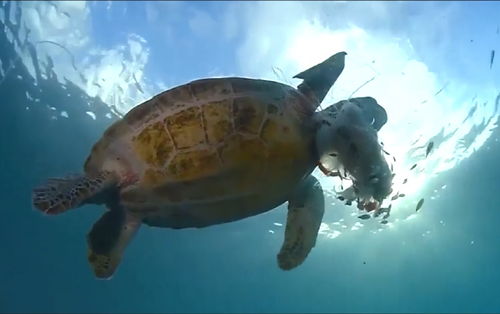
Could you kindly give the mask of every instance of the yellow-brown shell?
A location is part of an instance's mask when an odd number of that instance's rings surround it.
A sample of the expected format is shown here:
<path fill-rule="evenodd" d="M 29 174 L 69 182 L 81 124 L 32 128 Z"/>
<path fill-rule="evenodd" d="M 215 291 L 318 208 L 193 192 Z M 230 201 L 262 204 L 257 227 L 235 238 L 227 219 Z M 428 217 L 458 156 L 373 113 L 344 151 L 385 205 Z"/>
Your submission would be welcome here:
<path fill-rule="evenodd" d="M 116 164 L 133 170 L 140 178 L 137 190 L 156 190 L 157 197 L 173 201 L 180 201 L 222 197 L 233 191 L 249 191 L 266 183 L 254 181 L 281 176 L 280 182 L 287 180 L 295 180 L 314 167 L 313 139 L 314 135 L 309 122 L 312 110 L 306 98 L 295 89 L 277 82 L 239 78 L 222 78 L 195 81 L 172 89 L 158 95 L 131 110 L 124 118 L 110 127 L 95 146 L 86 164 L 86 172 L 91 173 Z M 191 189 L 186 187 L 173 194 L 172 189 L 178 182 L 194 185 L 200 182 L 207 182 L 205 188 Z M 137 203 L 139 196 L 132 193 L 128 197 Z"/>

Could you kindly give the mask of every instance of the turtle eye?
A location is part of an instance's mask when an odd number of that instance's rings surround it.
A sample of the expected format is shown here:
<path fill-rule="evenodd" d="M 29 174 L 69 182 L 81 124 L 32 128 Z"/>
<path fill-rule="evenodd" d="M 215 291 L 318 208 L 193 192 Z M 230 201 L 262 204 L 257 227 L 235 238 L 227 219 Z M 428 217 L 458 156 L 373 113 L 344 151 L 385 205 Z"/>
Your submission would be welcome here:
<path fill-rule="evenodd" d="M 337 153 L 329 153 L 328 155 L 333 157 L 337 157 L 338 156 Z"/>

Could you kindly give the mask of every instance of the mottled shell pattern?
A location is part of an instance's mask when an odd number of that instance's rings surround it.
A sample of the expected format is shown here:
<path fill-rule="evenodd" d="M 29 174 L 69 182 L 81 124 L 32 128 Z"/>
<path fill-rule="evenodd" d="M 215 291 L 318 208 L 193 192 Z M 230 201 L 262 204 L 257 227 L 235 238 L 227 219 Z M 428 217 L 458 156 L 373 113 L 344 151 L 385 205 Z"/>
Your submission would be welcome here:
<path fill-rule="evenodd" d="M 212 176 L 241 163 L 240 158 L 252 158 L 252 151 L 257 159 L 249 162 L 258 162 L 258 158 L 273 158 L 272 154 L 283 149 L 285 153 L 295 154 L 299 160 L 304 153 L 299 151 L 312 140 L 313 132 L 302 128 L 302 122 L 312 115 L 314 111 L 308 99 L 292 87 L 277 82 L 239 78 L 216 78 L 195 81 L 169 90 L 158 95 L 133 109 L 108 129 L 94 147 L 85 165 L 85 171 L 90 174 L 95 173 L 104 168 L 112 168 L 111 164 L 118 162 L 134 170 L 140 179 L 139 184 L 144 187 L 155 187 L 169 182 L 188 181 Z M 269 144 L 273 142 L 273 148 L 269 151 Z M 280 143 L 287 147 L 279 147 Z"/>

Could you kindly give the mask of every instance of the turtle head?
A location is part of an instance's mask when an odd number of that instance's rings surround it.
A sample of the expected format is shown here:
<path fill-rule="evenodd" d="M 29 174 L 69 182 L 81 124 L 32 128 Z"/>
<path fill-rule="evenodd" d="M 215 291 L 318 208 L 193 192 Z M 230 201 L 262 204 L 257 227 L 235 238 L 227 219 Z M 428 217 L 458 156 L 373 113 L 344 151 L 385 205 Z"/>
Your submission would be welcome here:
<path fill-rule="evenodd" d="M 371 96 L 342 101 L 335 104 L 322 111 L 317 113 L 318 128 L 316 138 L 316 143 L 321 165 L 329 171 L 337 170 L 339 176 L 351 178 L 356 197 L 363 201 L 365 206 L 373 202 L 380 203 L 391 193 L 392 179 L 392 174 L 382 152 L 382 148 L 378 141 L 377 131 L 388 120 L 384 111 Z M 376 107 L 380 107 L 383 111 Z"/>

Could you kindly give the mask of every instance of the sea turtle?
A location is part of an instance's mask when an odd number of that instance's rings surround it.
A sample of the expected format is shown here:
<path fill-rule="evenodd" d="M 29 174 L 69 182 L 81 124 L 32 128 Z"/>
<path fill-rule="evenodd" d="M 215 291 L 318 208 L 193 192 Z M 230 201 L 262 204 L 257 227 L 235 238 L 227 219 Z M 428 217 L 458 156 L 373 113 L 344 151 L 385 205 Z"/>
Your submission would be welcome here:
<path fill-rule="evenodd" d="M 277 258 L 280 269 L 289 270 L 301 264 L 314 246 L 324 211 L 324 197 L 319 181 L 310 174 L 323 159 L 338 158 L 337 166 L 342 166 L 352 177 L 360 197 L 368 201 L 374 199 L 380 201 L 390 192 L 391 176 L 377 140 L 377 131 L 387 120 L 385 112 L 373 98 L 356 98 L 340 102 L 322 111 L 316 109 L 342 71 L 346 52 L 339 52 L 321 63 L 297 75 L 303 81 L 297 89 L 277 82 L 237 77 L 202 79 L 168 90 L 137 106 L 107 129 L 93 148 L 85 163 L 83 175 L 51 179 L 33 190 L 33 203 L 36 208 L 48 214 L 56 214 L 87 204 L 104 204 L 108 209 L 88 234 L 88 259 L 97 278 L 108 278 L 115 272 L 125 248 L 142 223 L 152 226 L 170 228 L 203 227 L 238 220 L 270 210 L 288 201 L 288 214 L 284 242 Z M 334 169 L 321 168 L 327 173 Z"/>

